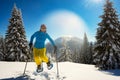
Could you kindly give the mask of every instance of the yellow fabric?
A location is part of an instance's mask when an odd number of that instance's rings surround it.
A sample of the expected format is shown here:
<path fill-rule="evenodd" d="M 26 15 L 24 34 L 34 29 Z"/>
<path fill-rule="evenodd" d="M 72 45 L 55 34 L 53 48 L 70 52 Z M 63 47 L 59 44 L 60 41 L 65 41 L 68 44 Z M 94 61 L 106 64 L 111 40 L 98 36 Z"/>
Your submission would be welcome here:
<path fill-rule="evenodd" d="M 41 65 L 42 62 L 46 62 L 47 63 L 49 61 L 47 56 L 46 53 L 46 48 L 39 49 L 35 48 L 33 48 L 34 60 L 35 61 L 37 65 Z"/>

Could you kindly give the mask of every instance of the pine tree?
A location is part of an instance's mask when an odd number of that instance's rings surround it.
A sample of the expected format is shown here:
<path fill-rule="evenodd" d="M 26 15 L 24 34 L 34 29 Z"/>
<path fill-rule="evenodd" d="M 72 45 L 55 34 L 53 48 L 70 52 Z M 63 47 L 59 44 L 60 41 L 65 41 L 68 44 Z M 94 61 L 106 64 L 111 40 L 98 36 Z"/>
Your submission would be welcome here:
<path fill-rule="evenodd" d="M 3 61 L 5 58 L 5 54 L 4 56 L 5 52 L 5 48 L 4 39 L 2 35 L 0 35 L 0 61 Z"/>
<path fill-rule="evenodd" d="M 72 62 L 72 52 L 70 48 L 68 47 L 64 47 L 60 49 L 61 57 L 60 55 L 58 59 L 61 63 L 61 60 L 63 62 L 64 61 L 68 61 Z"/>
<path fill-rule="evenodd" d="M 90 42 L 89 47 L 88 53 L 89 51 L 88 57 L 89 55 L 88 60 L 88 64 L 93 64 L 93 44 L 94 43 Z"/>
<path fill-rule="evenodd" d="M 80 63 L 83 63 L 88 64 L 89 62 L 88 58 L 89 56 L 89 44 L 88 39 L 86 34 L 85 32 L 84 37 L 83 44 L 81 48 L 80 57 Z"/>
<path fill-rule="evenodd" d="M 68 47 L 65 40 L 64 40 L 62 45 L 64 46 L 60 49 L 61 56 L 57 59 L 60 61 L 68 61 L 72 62 L 72 52 L 70 48 L 69 49 L 69 45 Z"/>
<path fill-rule="evenodd" d="M 113 3 L 111 2 L 109 1 L 111 0 L 107 0 L 105 5 L 104 8 L 104 14 L 101 16 L 99 16 L 103 19 L 102 20 L 98 25 L 101 27 L 98 27 L 97 32 L 96 40 L 97 40 L 94 50 L 95 52 L 94 57 L 94 61 L 96 65 L 97 68 L 98 66 L 100 70 L 101 69 L 105 70 L 112 69 L 120 68 L 120 23 L 118 17 L 117 13 L 116 15 L 116 11 L 113 7 Z"/>
<path fill-rule="evenodd" d="M 77 50 L 76 48 L 72 55 L 72 61 L 76 63 L 80 63 L 80 56 L 79 52 L 81 51 L 77 51 Z"/>
<path fill-rule="evenodd" d="M 9 24 L 7 32 L 5 37 L 6 51 L 6 60 L 9 61 L 24 61 L 26 60 L 28 55 L 27 56 L 28 52 L 28 43 L 26 39 L 25 32 L 23 24 L 21 11 L 19 10 L 18 9 L 15 4 L 12 11 L 12 15 L 9 21 Z"/>

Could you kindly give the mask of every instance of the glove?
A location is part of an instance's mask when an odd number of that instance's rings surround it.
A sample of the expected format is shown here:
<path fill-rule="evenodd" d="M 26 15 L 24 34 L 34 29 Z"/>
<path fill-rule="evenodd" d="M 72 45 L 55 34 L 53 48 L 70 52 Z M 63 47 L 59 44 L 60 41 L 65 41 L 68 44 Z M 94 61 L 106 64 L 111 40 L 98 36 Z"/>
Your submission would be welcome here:
<path fill-rule="evenodd" d="M 57 51 L 57 46 L 54 46 L 54 55 Z"/>
<path fill-rule="evenodd" d="M 31 43 L 29 43 L 30 50 L 32 48 L 33 44 Z"/>

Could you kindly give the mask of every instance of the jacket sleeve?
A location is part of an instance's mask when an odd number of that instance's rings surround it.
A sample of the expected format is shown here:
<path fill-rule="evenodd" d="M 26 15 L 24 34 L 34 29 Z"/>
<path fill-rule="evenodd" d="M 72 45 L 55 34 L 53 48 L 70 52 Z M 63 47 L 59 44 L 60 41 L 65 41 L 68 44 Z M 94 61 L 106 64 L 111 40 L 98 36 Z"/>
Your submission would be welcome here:
<path fill-rule="evenodd" d="M 31 37 L 30 39 L 30 43 L 33 43 L 34 37 L 35 39 L 36 31 Z"/>
<path fill-rule="evenodd" d="M 52 38 L 47 34 L 47 37 L 49 41 L 50 41 L 53 46 L 55 46 L 55 44 Z"/>

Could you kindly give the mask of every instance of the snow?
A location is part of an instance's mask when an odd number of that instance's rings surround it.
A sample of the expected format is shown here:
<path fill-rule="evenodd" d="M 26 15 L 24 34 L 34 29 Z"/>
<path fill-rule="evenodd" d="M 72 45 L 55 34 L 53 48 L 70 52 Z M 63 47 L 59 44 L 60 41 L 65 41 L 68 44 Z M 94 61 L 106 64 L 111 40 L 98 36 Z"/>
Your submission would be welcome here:
<path fill-rule="evenodd" d="M 109 35 L 109 31 L 107 30 L 103 33 L 102 37 L 107 36 L 105 35 Z"/>
<path fill-rule="evenodd" d="M 61 62 L 60 61 L 59 66 L 60 77 L 64 77 L 63 78 L 62 80 L 120 80 L 120 70 L 114 70 L 104 71 L 100 71 L 92 65 L 80 64 L 68 62 Z M 3 80 L 3 79 L 6 80 L 18 80 L 16 79 L 22 80 L 26 80 L 25 78 L 21 78 L 20 75 L 22 75 L 24 70 L 25 62 L 0 62 L 0 79 Z M 44 71 L 37 75 L 38 76 L 33 75 L 35 71 L 36 67 L 36 64 L 33 62 L 29 62 L 27 67 L 26 74 L 27 75 L 29 75 L 31 79 L 26 79 L 29 80 L 33 79 L 38 80 L 57 80 L 56 77 L 56 65 L 57 64 L 53 63 L 54 65 L 53 69 L 49 70 L 48 71 L 45 63 L 43 64 L 44 70 Z M 22 79 L 19 79 L 20 78 Z"/>
<path fill-rule="evenodd" d="M 114 26 L 111 24 L 110 25 L 110 26 L 113 30 Z"/>
<path fill-rule="evenodd" d="M 105 23 L 110 23 L 110 20 L 109 20 Z"/>

